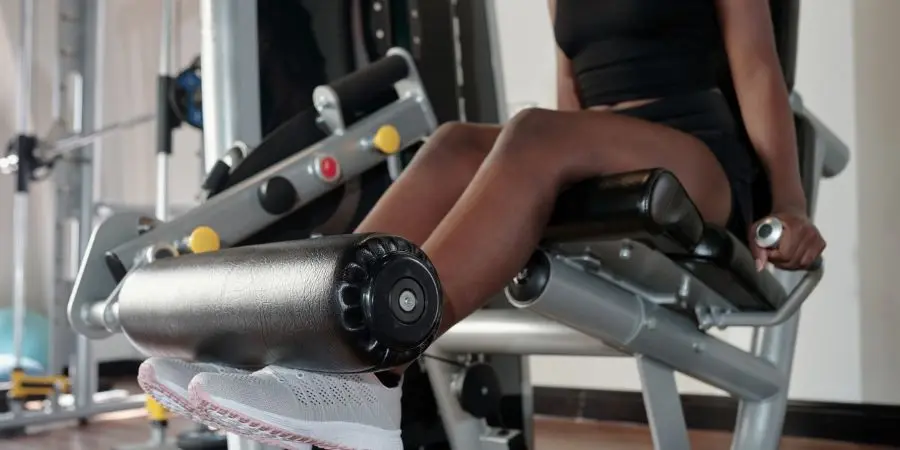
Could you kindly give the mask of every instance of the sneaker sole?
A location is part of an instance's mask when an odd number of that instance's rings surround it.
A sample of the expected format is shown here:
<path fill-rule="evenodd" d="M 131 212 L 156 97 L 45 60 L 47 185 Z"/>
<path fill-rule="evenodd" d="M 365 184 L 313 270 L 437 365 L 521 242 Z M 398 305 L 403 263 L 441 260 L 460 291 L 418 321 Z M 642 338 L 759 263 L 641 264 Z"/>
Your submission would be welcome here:
<path fill-rule="evenodd" d="M 141 367 L 138 377 L 138 383 L 145 392 L 152 397 L 171 413 L 184 416 L 195 422 L 214 427 L 219 427 L 219 423 L 197 408 L 189 400 L 187 393 L 181 394 L 179 389 L 168 385 L 157 377 L 154 369 L 150 365 Z M 266 439 L 258 442 L 276 447 L 284 447 L 285 441 Z M 289 448 L 289 450 L 311 450 L 311 446 L 298 446 Z"/>
<path fill-rule="evenodd" d="M 247 414 L 246 410 L 251 409 L 227 400 L 214 397 L 200 389 L 192 387 L 189 391 L 190 402 L 198 409 L 202 411 L 222 429 L 256 440 L 273 440 L 311 445 L 330 450 L 366 450 L 368 447 L 352 447 L 336 443 L 332 436 L 346 436 L 351 433 L 359 436 L 358 440 L 366 440 L 370 442 L 376 438 L 383 444 L 375 447 L 381 449 L 391 448 L 399 450 L 403 448 L 399 433 L 395 434 L 378 428 L 358 424 L 338 422 L 311 422 L 293 419 L 288 419 L 289 424 L 275 424 L 260 420 Z M 323 432 L 313 431 L 324 427 L 328 429 Z M 297 430 L 302 430 L 300 435 Z"/>
<path fill-rule="evenodd" d="M 140 387 L 170 412 L 192 418 L 196 416 L 194 409 L 188 399 L 187 392 L 179 393 L 177 388 L 169 386 L 163 381 L 158 378 L 155 371 L 151 365 L 145 365 L 140 368 L 137 379 Z"/>

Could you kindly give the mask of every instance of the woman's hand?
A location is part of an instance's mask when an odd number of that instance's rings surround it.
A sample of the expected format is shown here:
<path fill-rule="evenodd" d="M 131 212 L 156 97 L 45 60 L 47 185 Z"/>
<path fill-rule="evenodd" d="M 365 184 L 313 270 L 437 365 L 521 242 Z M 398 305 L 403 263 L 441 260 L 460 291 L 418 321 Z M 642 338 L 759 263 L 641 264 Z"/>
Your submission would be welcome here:
<path fill-rule="evenodd" d="M 769 216 L 779 219 L 785 228 L 777 246 L 772 248 L 761 248 L 755 244 L 755 234 L 758 223 L 752 225 L 749 231 L 750 235 L 749 241 L 751 250 L 756 261 L 756 267 L 759 272 L 764 268 L 766 263 L 770 262 L 781 269 L 792 270 L 799 270 L 810 266 L 821 254 L 826 247 L 826 243 L 816 227 L 811 222 L 805 213 L 789 212 L 775 212 Z"/>

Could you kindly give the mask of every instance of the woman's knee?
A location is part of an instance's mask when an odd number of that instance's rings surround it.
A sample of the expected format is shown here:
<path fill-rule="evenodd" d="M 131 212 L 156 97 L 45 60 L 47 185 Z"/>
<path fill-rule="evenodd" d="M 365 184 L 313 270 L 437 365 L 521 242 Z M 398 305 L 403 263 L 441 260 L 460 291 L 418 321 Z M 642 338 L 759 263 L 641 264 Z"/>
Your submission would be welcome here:
<path fill-rule="evenodd" d="M 530 108 L 519 112 L 504 126 L 503 132 L 493 152 L 495 157 L 513 162 L 518 171 L 540 178 L 555 179 L 562 175 L 567 164 L 565 160 L 572 153 L 559 148 L 559 145 L 565 145 L 561 140 L 560 112 L 537 108 Z"/>
<path fill-rule="evenodd" d="M 419 151 L 416 158 L 422 160 L 444 165 L 449 164 L 464 164 L 468 166 L 474 165 L 477 169 L 490 151 L 499 132 L 499 128 L 495 127 L 457 122 L 448 122 L 440 126 L 430 137 L 427 142 Z"/>

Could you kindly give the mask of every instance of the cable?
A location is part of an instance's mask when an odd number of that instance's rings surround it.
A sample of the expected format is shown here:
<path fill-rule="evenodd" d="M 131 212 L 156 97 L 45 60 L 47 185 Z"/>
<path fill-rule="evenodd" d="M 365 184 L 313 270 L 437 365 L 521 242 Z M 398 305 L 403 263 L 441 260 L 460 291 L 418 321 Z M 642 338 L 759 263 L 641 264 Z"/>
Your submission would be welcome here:
<path fill-rule="evenodd" d="M 423 357 L 425 358 L 429 358 L 454 366 L 458 367 L 463 368 L 467 367 L 467 365 L 458 361 L 451 360 L 451 359 L 434 356 L 435 355 L 424 354 Z"/>

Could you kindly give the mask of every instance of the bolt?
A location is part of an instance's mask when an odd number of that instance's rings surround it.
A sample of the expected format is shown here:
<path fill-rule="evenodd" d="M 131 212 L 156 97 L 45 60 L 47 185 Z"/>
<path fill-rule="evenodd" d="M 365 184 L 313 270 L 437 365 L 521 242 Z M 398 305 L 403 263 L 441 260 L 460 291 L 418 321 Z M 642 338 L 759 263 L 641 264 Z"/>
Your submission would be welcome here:
<path fill-rule="evenodd" d="M 517 285 L 521 285 L 526 283 L 528 279 L 529 275 L 529 271 L 527 267 L 525 267 L 519 272 L 513 280 L 513 283 Z"/>
<path fill-rule="evenodd" d="M 696 342 L 692 344 L 692 346 L 693 350 L 697 353 L 701 353 L 705 350 L 705 346 L 702 343 Z"/>
<path fill-rule="evenodd" d="M 685 299 L 689 297 L 690 293 L 691 284 L 691 280 L 688 276 L 684 276 L 679 287 L 678 294 L 677 294 L 681 299 Z"/>
<path fill-rule="evenodd" d="M 624 243 L 620 249 L 619 253 L 619 257 L 626 260 L 631 258 L 632 253 L 632 248 L 630 244 L 626 243 Z"/>
<path fill-rule="evenodd" d="M 481 395 L 483 396 L 487 396 L 489 392 L 489 389 L 486 387 L 482 387 L 481 390 Z"/>
<path fill-rule="evenodd" d="M 400 309 L 406 312 L 410 312 L 414 310 L 417 304 L 417 299 L 415 293 L 409 290 L 405 290 L 400 293 L 399 299 L 399 303 Z"/>

